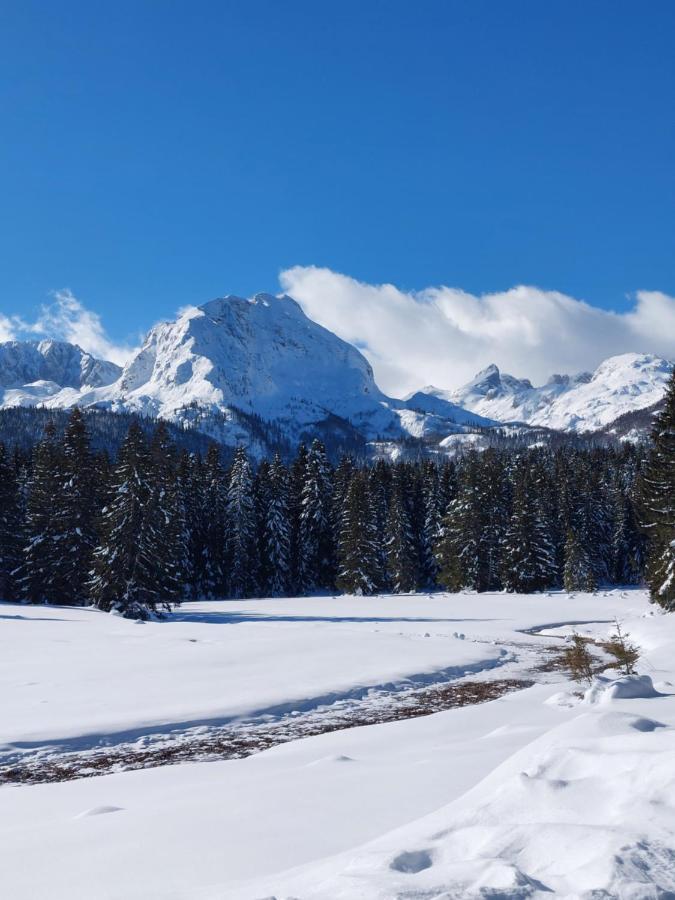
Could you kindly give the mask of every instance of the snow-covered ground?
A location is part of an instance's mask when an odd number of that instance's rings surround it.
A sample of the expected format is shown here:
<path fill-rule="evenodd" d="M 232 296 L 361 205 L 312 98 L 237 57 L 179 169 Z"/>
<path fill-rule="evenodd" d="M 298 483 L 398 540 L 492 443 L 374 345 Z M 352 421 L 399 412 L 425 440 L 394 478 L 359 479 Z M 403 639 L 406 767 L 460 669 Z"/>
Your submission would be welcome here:
<path fill-rule="evenodd" d="M 471 898 L 665 898 L 675 896 L 675 617 L 655 613 L 641 591 L 571 596 L 457 595 L 269 600 L 191 605 L 169 622 L 139 625 L 89 610 L 0 605 L 0 741 L 8 755 L 29 751 L 32 742 L 86 746 L 92 737 L 262 713 L 283 705 L 300 711 L 363 688 L 462 676 L 487 678 L 532 671 L 533 647 L 559 642 L 560 623 L 621 619 L 644 652 L 638 669 L 651 677 L 660 696 L 621 699 L 605 681 L 582 703 L 558 671 L 541 677 L 544 682 L 485 704 L 395 722 L 321 734 L 242 759 L 171 766 L 58 783 L 0 787 L 0 838 L 3 896 L 22 898 L 201 898 Z M 579 630 L 605 637 L 610 624 L 577 625 Z M 534 637 L 521 631 L 544 624 L 552 637 Z"/>

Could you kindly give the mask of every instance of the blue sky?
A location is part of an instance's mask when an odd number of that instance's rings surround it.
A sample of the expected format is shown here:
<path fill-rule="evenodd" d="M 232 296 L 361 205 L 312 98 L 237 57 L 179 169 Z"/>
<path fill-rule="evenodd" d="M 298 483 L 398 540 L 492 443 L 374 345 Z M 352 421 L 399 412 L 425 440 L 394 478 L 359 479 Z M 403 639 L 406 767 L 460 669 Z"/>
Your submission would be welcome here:
<path fill-rule="evenodd" d="M 0 264 L 3 313 L 31 318 L 53 290 L 67 288 L 99 315 L 115 340 L 129 338 L 182 305 L 224 294 L 279 290 L 279 272 L 293 266 L 323 266 L 367 283 L 392 282 L 405 291 L 443 284 L 477 294 L 528 284 L 565 293 L 605 309 L 628 310 L 638 289 L 675 293 L 675 53 L 675 3 L 498 1 L 338 2 L 203 2 L 37 2 L 2 3 L 0 98 L 3 130 L 0 146 Z"/>

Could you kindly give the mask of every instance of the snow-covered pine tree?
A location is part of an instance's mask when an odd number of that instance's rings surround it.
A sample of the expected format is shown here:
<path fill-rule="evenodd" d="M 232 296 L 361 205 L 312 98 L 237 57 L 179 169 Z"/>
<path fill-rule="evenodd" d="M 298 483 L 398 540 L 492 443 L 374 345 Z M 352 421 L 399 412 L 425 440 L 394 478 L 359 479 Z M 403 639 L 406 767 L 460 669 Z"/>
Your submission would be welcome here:
<path fill-rule="evenodd" d="M 646 575 L 652 601 L 657 603 L 668 611 L 675 611 L 675 368 L 669 381 L 663 409 L 655 419 L 652 435 L 652 447 L 647 464 L 640 480 L 640 518 L 649 542 Z"/>
<path fill-rule="evenodd" d="M 510 523 L 512 491 L 505 462 L 501 453 L 489 447 L 478 460 L 479 474 L 475 497 L 475 502 L 480 510 L 481 524 L 480 536 L 478 544 L 479 574 L 478 590 L 499 590 L 502 585 L 502 558 L 505 536 Z"/>
<path fill-rule="evenodd" d="M 264 549 L 267 565 L 266 593 L 271 596 L 285 596 L 290 589 L 291 559 L 288 486 L 289 476 L 278 454 L 274 458 L 269 470 L 268 491 L 264 525 Z"/>
<path fill-rule="evenodd" d="M 89 437 L 81 411 L 76 406 L 71 413 L 65 429 L 59 456 L 59 490 L 53 498 L 52 525 L 55 534 L 54 555 L 51 564 L 52 601 L 59 603 L 76 604 L 85 602 L 87 595 L 87 580 L 91 565 L 91 558 L 97 539 L 94 522 L 96 493 L 94 460 L 91 453 Z"/>
<path fill-rule="evenodd" d="M 22 510 L 15 465 L 4 444 L 0 444 L 0 599 L 7 601 L 16 600 L 19 595 L 17 577 L 22 557 Z"/>
<path fill-rule="evenodd" d="M 481 476 L 478 454 L 471 450 L 464 458 L 458 474 L 458 482 L 455 497 L 450 503 L 441 523 L 441 528 L 435 551 L 438 568 L 438 581 L 447 591 L 455 592 L 467 587 L 484 591 L 486 583 L 484 561 L 481 557 L 480 549 L 483 536 L 483 522 Z"/>
<path fill-rule="evenodd" d="M 386 568 L 389 584 L 395 593 L 414 592 L 418 587 L 418 575 L 417 554 L 406 500 L 403 473 L 398 468 L 393 481 L 385 534 Z"/>
<path fill-rule="evenodd" d="M 99 522 L 99 543 L 94 552 L 89 588 L 92 601 L 103 611 L 117 610 L 126 617 L 144 619 L 171 609 L 172 604 L 178 601 L 181 592 L 175 564 L 183 548 L 174 544 L 174 529 L 168 525 L 171 515 L 160 480 L 153 471 L 152 461 L 142 429 L 137 422 L 132 422 L 112 471 L 109 495 Z"/>
<path fill-rule="evenodd" d="M 337 588 L 346 593 L 364 595 L 375 593 L 381 574 L 379 570 L 375 523 L 368 490 L 369 482 L 366 471 L 360 470 L 353 475 L 345 500 L 338 549 L 338 567 Z"/>
<path fill-rule="evenodd" d="M 25 530 L 26 542 L 19 577 L 21 597 L 31 603 L 58 602 L 59 595 L 55 583 L 55 565 L 59 555 L 57 519 L 54 514 L 54 499 L 63 489 L 63 470 L 53 422 L 49 420 L 46 425 L 43 438 L 34 450 L 31 474 L 28 483 Z"/>
<path fill-rule="evenodd" d="M 448 509 L 450 502 L 455 498 L 457 489 L 457 472 L 455 463 L 451 460 L 447 460 L 440 466 L 439 477 L 439 487 L 438 491 L 439 495 L 438 499 L 439 503 L 439 529 L 438 536 L 440 536 L 442 525 L 442 520 Z"/>
<path fill-rule="evenodd" d="M 289 498 L 288 513 L 290 526 L 291 546 L 291 590 L 300 593 L 301 575 L 300 569 L 301 565 L 301 531 L 300 520 L 302 508 L 302 493 L 306 475 L 308 450 L 304 444 L 300 444 L 297 450 L 296 455 L 289 472 L 289 489 L 288 494 Z M 335 536 L 335 544 L 337 541 L 337 536 Z"/>
<path fill-rule="evenodd" d="M 566 536 L 563 581 L 564 589 L 568 592 L 594 592 L 597 588 L 597 582 L 592 559 L 580 537 L 574 530 L 569 529 Z"/>
<path fill-rule="evenodd" d="M 204 595 L 202 590 L 203 572 L 203 532 L 202 523 L 207 521 L 207 517 L 202 515 L 203 504 L 202 499 L 203 482 L 201 460 L 194 454 L 189 453 L 184 447 L 179 454 L 176 472 L 177 486 L 184 515 L 186 540 L 186 554 L 183 575 L 183 595 L 196 599 Z"/>
<path fill-rule="evenodd" d="M 150 490 L 147 513 L 143 521 L 148 533 L 148 553 L 150 558 L 155 555 L 159 570 L 156 576 L 156 595 L 159 601 L 168 609 L 188 594 L 188 536 L 184 503 L 177 469 L 178 455 L 176 447 L 170 436 L 166 423 L 159 421 L 155 428 L 150 445 Z M 161 538 L 161 547 L 155 548 L 155 535 Z"/>
<path fill-rule="evenodd" d="M 438 570 L 434 550 L 439 537 L 441 526 L 440 491 L 438 468 L 434 462 L 427 461 L 422 464 L 420 478 L 422 514 L 421 531 L 419 542 L 420 570 L 421 584 L 428 588 L 435 586 Z"/>
<path fill-rule="evenodd" d="M 451 513 L 450 508 L 442 520 L 440 535 L 435 548 L 435 556 L 437 564 L 437 580 L 440 586 L 452 593 L 458 592 L 466 586 L 463 562 L 460 556 L 460 552 L 454 538 Z"/>
<path fill-rule="evenodd" d="M 390 467 L 382 460 L 378 460 L 370 470 L 368 491 L 371 499 L 375 529 L 375 538 L 378 551 L 378 560 L 377 567 L 380 574 L 380 579 L 377 586 L 378 592 L 388 590 L 390 586 L 387 567 L 386 531 L 387 527 L 389 498 L 391 491 L 391 482 Z"/>
<path fill-rule="evenodd" d="M 562 564 L 563 582 L 569 555 L 567 541 L 570 530 L 583 548 L 585 559 L 591 567 L 593 574 L 592 582 L 596 585 L 604 570 L 603 536 L 600 532 L 604 526 L 603 516 L 598 516 L 594 509 L 598 486 L 592 463 L 588 452 L 576 450 L 562 452 L 563 462 L 557 475 L 557 485 L 559 500 L 558 528 L 564 528 L 565 540 L 562 549 L 558 548 L 558 570 Z M 587 581 L 585 570 L 581 580 Z"/>
<path fill-rule="evenodd" d="M 221 464 L 219 448 L 213 444 L 208 449 L 204 465 L 201 472 L 200 513 L 199 524 L 200 528 L 201 548 L 200 577 L 198 581 L 200 594 L 207 597 L 224 597 L 227 593 L 225 553 L 225 545 L 227 526 L 227 483 L 225 473 Z"/>
<path fill-rule="evenodd" d="M 257 570 L 257 581 L 261 593 L 266 594 L 270 573 L 266 548 L 266 529 L 267 511 L 270 499 L 270 463 L 267 459 L 263 459 L 259 463 L 253 477 L 253 488 L 256 528 L 255 551 Z"/>
<path fill-rule="evenodd" d="M 331 509 L 330 513 L 333 545 L 337 546 L 341 527 L 344 504 L 351 480 L 356 469 L 353 457 L 345 455 L 340 460 L 333 474 L 333 488 L 331 498 Z M 377 462 L 375 468 L 381 471 L 382 467 L 388 471 L 387 463 Z"/>
<path fill-rule="evenodd" d="M 622 472 L 617 471 L 614 475 L 612 483 L 613 529 L 612 545 L 613 557 L 611 574 L 613 582 L 619 584 L 640 584 L 644 570 L 645 552 L 645 539 L 639 528 L 635 506 L 634 485 L 626 482 Z"/>
<path fill-rule="evenodd" d="M 590 476 L 585 489 L 585 496 L 587 504 L 587 519 L 590 527 L 589 546 L 593 548 L 593 560 L 597 583 L 605 583 L 611 579 L 613 564 L 613 525 L 614 513 L 611 492 L 611 473 L 615 468 L 614 451 L 610 450 L 610 462 L 607 457 L 607 453 L 598 448 L 592 451 L 588 461 Z"/>
<path fill-rule="evenodd" d="M 504 540 L 502 559 L 502 585 L 509 592 L 529 593 L 543 590 L 552 585 L 555 577 L 555 566 L 554 549 L 550 540 L 542 494 L 543 482 L 542 472 L 534 459 L 526 456 L 517 466 L 514 475 L 514 490 L 512 515 Z"/>
<path fill-rule="evenodd" d="M 240 447 L 236 451 L 230 472 L 226 503 L 226 549 L 228 594 L 232 597 L 239 598 L 254 596 L 258 590 L 256 543 L 257 528 L 253 484 L 253 477 L 250 464 L 245 450 Z"/>
<path fill-rule="evenodd" d="M 331 521 L 331 506 L 332 490 L 331 471 L 324 445 L 316 438 L 308 450 L 304 482 L 302 489 L 299 522 L 299 554 L 298 567 L 299 587 L 302 593 L 307 593 L 319 588 L 331 588 L 334 580 L 334 568 Z"/>
<path fill-rule="evenodd" d="M 136 573 L 137 545 L 149 492 L 149 479 L 150 461 L 143 431 L 137 423 L 133 422 L 120 449 L 116 463 L 112 468 L 109 494 L 102 511 L 98 526 L 99 542 L 94 552 L 89 583 L 89 594 L 96 606 L 105 611 L 117 610 L 130 617 L 147 618 L 149 611 L 138 597 Z"/>

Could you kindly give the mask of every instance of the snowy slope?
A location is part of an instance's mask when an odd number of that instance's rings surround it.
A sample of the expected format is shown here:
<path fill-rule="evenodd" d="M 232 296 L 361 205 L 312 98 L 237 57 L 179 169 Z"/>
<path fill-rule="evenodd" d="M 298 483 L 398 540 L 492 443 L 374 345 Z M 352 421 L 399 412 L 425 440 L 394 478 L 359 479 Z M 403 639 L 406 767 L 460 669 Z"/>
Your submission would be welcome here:
<path fill-rule="evenodd" d="M 0 406 L 34 405 L 57 395 L 75 397 L 88 390 L 110 385 L 120 377 L 121 369 L 113 363 L 97 359 L 77 346 L 66 342 L 45 340 L 38 342 L 11 341 L 0 343 Z M 64 401 L 63 405 L 71 405 Z"/>
<path fill-rule="evenodd" d="M 505 422 L 521 421 L 534 426 L 543 426 L 554 429 L 579 431 L 600 429 L 626 413 L 652 406 L 662 398 L 673 366 L 672 362 L 647 354 L 628 353 L 606 359 L 594 372 L 574 375 L 553 375 L 545 385 L 535 388 L 528 379 L 518 379 L 503 373 L 494 365 L 489 366 L 463 387 L 454 391 L 443 391 L 430 386 L 422 391 L 426 396 L 456 403 L 478 414 Z"/>
<path fill-rule="evenodd" d="M 615 672 L 599 678 L 581 701 L 574 691 L 555 692 L 540 686 L 490 705 L 510 707 L 511 715 L 502 720 L 496 709 L 471 710 L 476 715 L 485 715 L 482 735 L 464 733 L 478 757 L 497 744 L 504 746 L 502 761 L 476 782 L 469 776 L 466 791 L 433 813 L 361 847 L 321 862 L 238 887 L 230 896 L 243 900 L 272 895 L 308 900 L 381 900 L 417 898 L 541 900 L 552 896 L 578 900 L 656 900 L 675 896 L 675 700 L 672 655 L 675 638 L 675 616 L 637 610 L 627 619 L 631 635 L 644 652 L 640 668 L 651 674 L 618 679 Z M 609 632 L 606 624 L 576 627 L 603 640 Z M 558 711 L 558 723 L 547 721 L 550 710 Z M 458 740 L 451 750 L 466 751 Z"/>
<path fill-rule="evenodd" d="M 83 673 L 103 671 L 118 651 L 121 660 L 113 673 L 121 698 L 118 708 L 130 725 L 143 720 L 146 690 L 157 700 L 165 686 L 164 715 L 174 701 L 198 714 L 209 671 L 230 709 L 259 708 L 272 691 L 289 699 L 314 696 L 324 686 L 356 684 L 356 679 L 435 668 L 439 664 L 489 661 L 494 651 L 556 642 L 556 638 L 538 639 L 517 630 L 544 623 L 620 618 L 644 651 L 641 666 L 664 696 L 579 704 L 561 673 L 550 673 L 548 682 L 493 701 L 420 718 L 333 732 L 284 744 L 245 759 L 177 765 L 51 784 L 0 788 L 0 841 L 3 848 L 3 890 L 15 900 L 90 900 L 260 900 L 270 898 L 377 900 L 398 898 L 611 900 L 665 900 L 673 891 L 675 707 L 675 616 L 654 615 L 642 591 L 601 595 L 453 595 L 265 600 L 189 606 L 173 621 L 138 626 L 95 611 L 0 605 L 4 640 L 0 708 L 9 710 L 5 738 L 26 734 L 19 702 L 6 705 L 14 692 L 46 716 L 41 737 L 93 732 L 106 714 L 91 703 Z M 610 624 L 577 625 L 582 631 L 606 636 Z M 48 647 L 59 655 L 55 666 L 40 663 Z M 452 637 L 457 628 L 466 633 L 465 642 Z M 182 663 L 190 652 L 203 662 Z"/>
<path fill-rule="evenodd" d="M 7 391 L 2 405 L 42 404 L 49 407 L 98 405 L 117 411 L 132 411 L 198 427 L 216 438 L 238 444 L 242 438 L 241 427 L 234 422 L 228 425 L 228 413 L 236 408 L 276 423 L 290 440 L 296 440 L 305 430 L 336 416 L 352 425 L 364 438 L 445 435 L 467 423 L 489 425 L 487 421 L 446 401 L 435 401 L 432 408 L 389 398 L 376 385 L 370 365 L 358 350 L 308 318 L 291 297 L 259 294 L 250 299 L 228 296 L 185 311 L 176 321 L 158 324 L 149 332 L 140 350 L 114 378 L 75 377 L 72 371 L 41 370 L 39 384 L 28 367 L 8 366 Z M 79 348 L 71 348 L 75 357 Z"/>

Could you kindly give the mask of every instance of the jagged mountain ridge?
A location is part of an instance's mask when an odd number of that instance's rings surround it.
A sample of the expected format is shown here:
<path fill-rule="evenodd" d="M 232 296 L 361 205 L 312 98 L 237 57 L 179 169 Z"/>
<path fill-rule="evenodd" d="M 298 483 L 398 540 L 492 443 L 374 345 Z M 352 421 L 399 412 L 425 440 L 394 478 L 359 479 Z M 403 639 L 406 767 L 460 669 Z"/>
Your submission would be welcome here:
<path fill-rule="evenodd" d="M 439 400 L 455 403 L 467 409 L 502 422 L 517 422 L 556 430 L 580 432 L 604 429 L 621 416 L 653 406 L 663 397 L 673 366 L 672 362 L 649 354 L 627 353 L 605 359 L 592 374 L 587 372 L 574 375 L 554 375 L 542 386 L 536 387 L 528 380 L 501 373 L 495 364 L 478 373 L 474 379 L 459 389 L 448 391 L 427 387 L 413 396 L 423 395 L 429 404 Z"/>
<path fill-rule="evenodd" d="M 175 320 L 153 326 L 140 349 L 110 383 L 68 379 L 61 383 L 41 377 L 5 391 L 0 406 L 39 405 L 56 408 L 80 405 L 163 418 L 199 430 L 229 444 L 251 443 L 252 437 L 244 416 L 255 416 L 272 423 L 290 442 L 326 428 L 352 429 L 365 439 L 383 438 L 394 441 L 407 437 L 441 437 L 464 428 L 489 427 L 495 423 L 447 401 L 436 402 L 434 410 L 419 408 L 417 404 L 388 397 L 376 385 L 370 365 L 357 349 L 308 318 L 293 298 L 259 294 L 250 299 L 228 296 L 186 311 Z"/>
<path fill-rule="evenodd" d="M 27 385 L 42 382 L 49 382 L 61 388 L 70 388 L 80 390 L 86 387 L 95 388 L 111 384 L 119 378 L 122 371 L 116 364 L 96 358 L 75 345 L 67 342 L 51 340 L 40 341 L 11 341 L 0 343 L 0 387 L 6 390 L 19 389 Z"/>
<path fill-rule="evenodd" d="M 647 354 L 625 354 L 605 360 L 594 373 L 554 376 L 542 387 L 500 372 L 496 366 L 489 366 L 464 387 L 451 392 L 428 387 L 401 400 L 386 396 L 377 386 L 371 367 L 359 350 L 308 318 L 293 298 L 259 294 L 249 299 L 229 295 L 185 311 L 175 320 L 153 326 L 140 349 L 122 369 L 112 363 L 97 359 L 73 344 L 56 341 L 0 343 L 0 407 L 31 406 L 66 408 L 74 405 L 163 418 L 184 428 L 193 428 L 229 446 L 245 444 L 259 457 L 281 443 L 293 444 L 312 436 L 333 437 L 344 448 L 374 441 L 395 443 L 412 437 L 445 448 L 444 441 L 453 437 L 516 422 L 532 427 L 575 432 L 604 430 L 620 416 L 652 406 L 662 398 L 672 363 Z"/>

